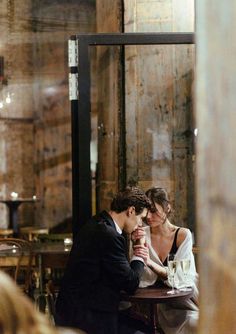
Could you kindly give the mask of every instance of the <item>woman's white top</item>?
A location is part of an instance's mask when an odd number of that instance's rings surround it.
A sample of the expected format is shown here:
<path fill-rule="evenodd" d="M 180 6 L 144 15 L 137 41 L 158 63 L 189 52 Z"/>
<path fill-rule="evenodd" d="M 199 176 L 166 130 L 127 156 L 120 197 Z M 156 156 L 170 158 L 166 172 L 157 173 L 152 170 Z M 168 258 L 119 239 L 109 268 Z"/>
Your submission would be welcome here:
<path fill-rule="evenodd" d="M 193 296 L 189 299 L 184 300 L 170 304 L 162 304 L 158 305 L 158 320 L 162 328 L 166 334 L 187 333 L 191 333 L 191 327 L 196 325 L 198 318 L 198 286 L 197 288 L 198 276 L 196 270 L 194 257 L 192 251 L 192 236 L 191 231 L 187 228 L 187 234 L 185 239 L 179 247 L 175 256 L 175 260 L 179 261 L 183 259 L 190 259 L 190 269 L 187 276 L 187 283 L 185 282 L 184 275 L 179 264 L 177 267 L 177 271 L 175 275 L 175 280 L 174 287 L 179 288 L 186 286 L 191 286 L 193 289 Z M 158 275 L 152 271 L 149 267 L 145 266 L 144 272 L 140 281 L 140 287 L 146 287 L 152 285 L 156 282 Z M 151 244 L 150 226 L 145 227 L 146 237 L 146 241 L 149 247 L 150 259 L 161 266 L 164 266 Z M 170 286 L 174 283 L 169 279 L 164 282 L 166 285 Z"/>

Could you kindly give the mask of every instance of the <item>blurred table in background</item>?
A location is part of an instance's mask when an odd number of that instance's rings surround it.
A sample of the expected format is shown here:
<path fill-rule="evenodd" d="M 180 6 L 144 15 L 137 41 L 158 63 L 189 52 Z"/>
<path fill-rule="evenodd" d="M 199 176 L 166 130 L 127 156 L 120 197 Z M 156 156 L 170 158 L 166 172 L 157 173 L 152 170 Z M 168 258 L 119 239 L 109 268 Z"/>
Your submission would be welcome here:
<path fill-rule="evenodd" d="M 25 239 L 25 238 L 30 241 L 37 241 L 40 234 L 41 235 L 48 235 L 49 231 L 49 229 L 47 228 L 43 228 L 31 226 L 22 226 L 24 227 L 20 227 L 20 229 L 19 233 L 21 237 Z"/>
<path fill-rule="evenodd" d="M 8 227 L 9 229 L 13 229 L 13 236 L 15 237 L 19 236 L 19 230 L 18 211 L 18 207 L 23 203 L 34 203 L 38 200 L 34 198 L 17 198 L 19 197 L 15 198 L 0 199 L 0 203 L 3 203 L 7 205 L 9 212 L 9 222 Z"/>
<path fill-rule="evenodd" d="M 19 239 L 15 239 L 17 244 L 22 242 L 22 246 L 20 248 L 20 265 L 30 264 L 31 268 L 31 272 L 38 273 L 38 283 L 39 295 L 44 295 L 45 287 L 45 281 L 48 279 L 56 280 L 59 277 L 56 277 L 54 270 L 60 270 L 62 275 L 66 266 L 71 248 L 71 243 L 69 244 L 63 240 L 59 242 L 42 242 L 44 243 L 38 241 L 34 242 L 28 242 L 24 240 Z M 14 239 L 5 239 L 1 238 L 0 251 L 0 268 L 15 266 L 16 260 L 19 261 L 19 247 L 14 248 L 16 246 L 9 247 L 9 242 Z M 46 272 L 50 272 L 50 277 L 45 278 Z M 28 261 L 30 255 L 30 263 Z M 68 241 L 68 238 L 64 240 Z M 24 247 L 26 243 L 27 247 Z"/>

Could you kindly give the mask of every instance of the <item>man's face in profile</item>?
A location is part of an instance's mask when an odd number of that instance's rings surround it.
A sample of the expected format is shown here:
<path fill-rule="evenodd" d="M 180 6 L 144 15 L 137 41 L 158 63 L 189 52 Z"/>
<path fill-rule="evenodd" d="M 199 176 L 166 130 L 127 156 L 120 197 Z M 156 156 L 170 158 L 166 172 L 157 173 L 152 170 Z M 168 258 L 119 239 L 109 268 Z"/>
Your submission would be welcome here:
<path fill-rule="evenodd" d="M 142 226 L 142 223 L 145 218 L 147 215 L 147 209 L 145 208 L 140 214 L 136 215 L 136 214 L 134 207 L 132 211 L 130 211 L 128 218 L 127 216 L 127 221 L 124 227 L 124 231 L 129 234 L 131 234 L 138 226 Z"/>

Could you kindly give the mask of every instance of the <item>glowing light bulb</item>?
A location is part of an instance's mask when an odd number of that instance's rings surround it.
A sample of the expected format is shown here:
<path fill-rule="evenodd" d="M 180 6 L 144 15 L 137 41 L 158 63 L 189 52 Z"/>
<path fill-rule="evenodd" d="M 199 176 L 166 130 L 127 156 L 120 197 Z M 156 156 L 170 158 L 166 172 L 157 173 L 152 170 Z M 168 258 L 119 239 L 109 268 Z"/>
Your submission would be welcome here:
<path fill-rule="evenodd" d="M 6 99 L 6 103 L 9 103 L 7 104 L 11 103 L 11 98 L 9 93 L 8 92 Z"/>
<path fill-rule="evenodd" d="M 0 109 L 4 108 L 2 107 L 4 106 L 2 101 L 0 101 Z"/>
<path fill-rule="evenodd" d="M 18 197 L 18 193 L 17 193 L 13 191 L 13 193 L 12 191 L 10 195 L 12 199 L 12 200 L 16 200 Z"/>

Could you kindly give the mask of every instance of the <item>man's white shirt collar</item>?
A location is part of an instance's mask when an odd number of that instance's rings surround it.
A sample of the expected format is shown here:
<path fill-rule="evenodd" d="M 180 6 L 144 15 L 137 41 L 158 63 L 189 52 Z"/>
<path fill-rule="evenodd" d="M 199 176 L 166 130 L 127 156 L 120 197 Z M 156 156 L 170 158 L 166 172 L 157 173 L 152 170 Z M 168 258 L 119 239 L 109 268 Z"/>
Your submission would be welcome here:
<path fill-rule="evenodd" d="M 122 234 L 122 231 L 118 224 L 113 220 L 115 225 L 116 231 L 120 234 Z"/>

